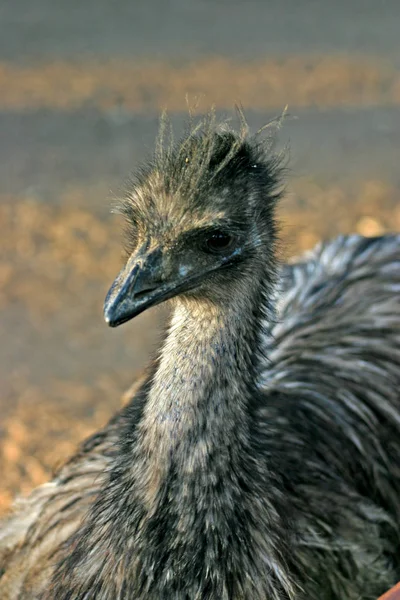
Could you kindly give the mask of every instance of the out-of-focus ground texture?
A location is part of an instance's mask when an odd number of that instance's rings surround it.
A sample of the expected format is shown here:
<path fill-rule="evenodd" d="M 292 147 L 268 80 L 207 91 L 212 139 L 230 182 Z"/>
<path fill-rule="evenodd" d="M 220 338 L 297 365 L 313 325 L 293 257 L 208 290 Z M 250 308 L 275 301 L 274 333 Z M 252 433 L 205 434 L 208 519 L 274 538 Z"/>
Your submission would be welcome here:
<path fill-rule="evenodd" d="M 102 303 L 107 287 L 122 264 L 119 225 L 108 209 L 126 176 L 153 148 L 159 109 L 167 108 L 179 132 L 186 112 L 185 94 L 200 99 L 199 111 L 214 103 L 223 115 L 237 102 L 242 102 L 251 128 L 259 128 L 288 105 L 290 115 L 280 133 L 280 145 L 290 144 L 290 167 L 287 197 L 279 208 L 286 256 L 311 247 L 319 238 L 355 231 L 368 235 L 400 229 L 400 2 L 396 0 L 151 0 L 84 0 L 19 0 L 0 4 L 0 511 L 6 510 L 15 494 L 25 493 L 48 478 L 56 465 L 70 454 L 82 438 L 104 423 L 121 404 L 121 396 L 155 349 L 164 311 L 153 310 L 118 330 L 109 330 L 102 320 Z"/>

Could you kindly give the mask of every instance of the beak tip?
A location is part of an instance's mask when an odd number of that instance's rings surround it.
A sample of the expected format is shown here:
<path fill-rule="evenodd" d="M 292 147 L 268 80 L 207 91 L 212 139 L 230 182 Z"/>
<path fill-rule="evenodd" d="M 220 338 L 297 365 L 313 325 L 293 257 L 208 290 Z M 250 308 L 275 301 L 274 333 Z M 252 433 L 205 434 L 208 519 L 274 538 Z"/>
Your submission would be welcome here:
<path fill-rule="evenodd" d="M 105 316 L 105 321 L 108 326 L 112 328 L 116 328 L 120 323 L 116 321 L 114 321 L 110 318 Z"/>
<path fill-rule="evenodd" d="M 104 304 L 103 313 L 103 317 L 107 325 L 112 328 L 115 328 L 129 320 L 134 316 L 131 312 L 127 309 L 126 304 L 123 299 L 119 298 L 115 298 L 111 299 L 107 297 Z"/>
<path fill-rule="evenodd" d="M 117 323 L 115 321 L 113 307 L 109 302 L 109 298 L 107 297 L 105 302 L 104 304 L 103 313 L 104 319 L 107 325 L 111 327 L 115 327 Z"/>

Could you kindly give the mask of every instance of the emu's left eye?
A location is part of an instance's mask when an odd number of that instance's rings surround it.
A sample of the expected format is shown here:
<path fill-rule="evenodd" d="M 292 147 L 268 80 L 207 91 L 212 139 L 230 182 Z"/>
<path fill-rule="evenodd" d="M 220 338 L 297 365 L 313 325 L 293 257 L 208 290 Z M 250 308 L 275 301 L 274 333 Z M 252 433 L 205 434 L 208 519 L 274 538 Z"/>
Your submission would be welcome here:
<path fill-rule="evenodd" d="M 207 237 L 206 242 L 206 247 L 208 251 L 213 252 L 221 252 L 226 250 L 232 245 L 233 241 L 233 236 L 221 231 L 217 231 Z"/>

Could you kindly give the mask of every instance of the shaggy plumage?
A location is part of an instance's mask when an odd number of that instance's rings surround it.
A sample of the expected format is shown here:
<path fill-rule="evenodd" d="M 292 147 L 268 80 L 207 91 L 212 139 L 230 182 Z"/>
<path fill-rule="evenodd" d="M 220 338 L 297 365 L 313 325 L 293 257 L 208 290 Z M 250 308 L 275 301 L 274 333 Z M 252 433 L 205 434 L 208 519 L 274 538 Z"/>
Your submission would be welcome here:
<path fill-rule="evenodd" d="M 106 320 L 115 327 L 153 305 L 169 299 L 173 310 L 168 332 L 158 357 L 126 407 L 99 433 L 90 439 L 54 479 L 21 502 L 0 532 L 0 597 L 5 600 L 123 600 L 374 600 L 400 578 L 400 369 L 400 235 L 366 239 L 359 236 L 342 237 L 321 246 L 291 265 L 279 266 L 276 257 L 275 201 L 279 198 L 280 162 L 263 135 L 249 136 L 243 124 L 240 133 L 218 127 L 211 116 L 200 127 L 194 126 L 178 146 L 161 141 L 154 160 L 131 186 L 122 208 L 128 222 L 129 259 L 111 288 L 105 304 Z"/>

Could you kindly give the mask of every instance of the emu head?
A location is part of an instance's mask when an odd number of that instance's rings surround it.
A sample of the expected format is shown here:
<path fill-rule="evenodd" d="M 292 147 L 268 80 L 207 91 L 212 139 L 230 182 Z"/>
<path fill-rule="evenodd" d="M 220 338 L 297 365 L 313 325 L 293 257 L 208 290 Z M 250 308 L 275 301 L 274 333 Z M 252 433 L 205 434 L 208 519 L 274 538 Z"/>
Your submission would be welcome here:
<path fill-rule="evenodd" d="M 106 298 L 104 310 L 106 322 L 111 326 L 122 324 L 152 306 L 172 298 L 193 299 L 215 303 L 229 303 L 237 293 L 237 288 L 247 289 L 262 275 L 264 279 L 273 281 L 275 263 L 274 256 L 275 233 L 274 206 L 279 193 L 277 188 L 280 182 L 280 158 L 271 153 L 271 138 L 261 139 L 259 135 L 249 136 L 244 121 L 239 132 L 216 125 L 214 116 L 209 116 L 199 126 L 192 128 L 179 144 L 166 147 L 162 140 L 151 164 L 141 170 L 123 202 L 121 208 L 128 225 L 127 235 L 129 250 L 126 264 L 114 282 Z"/>

